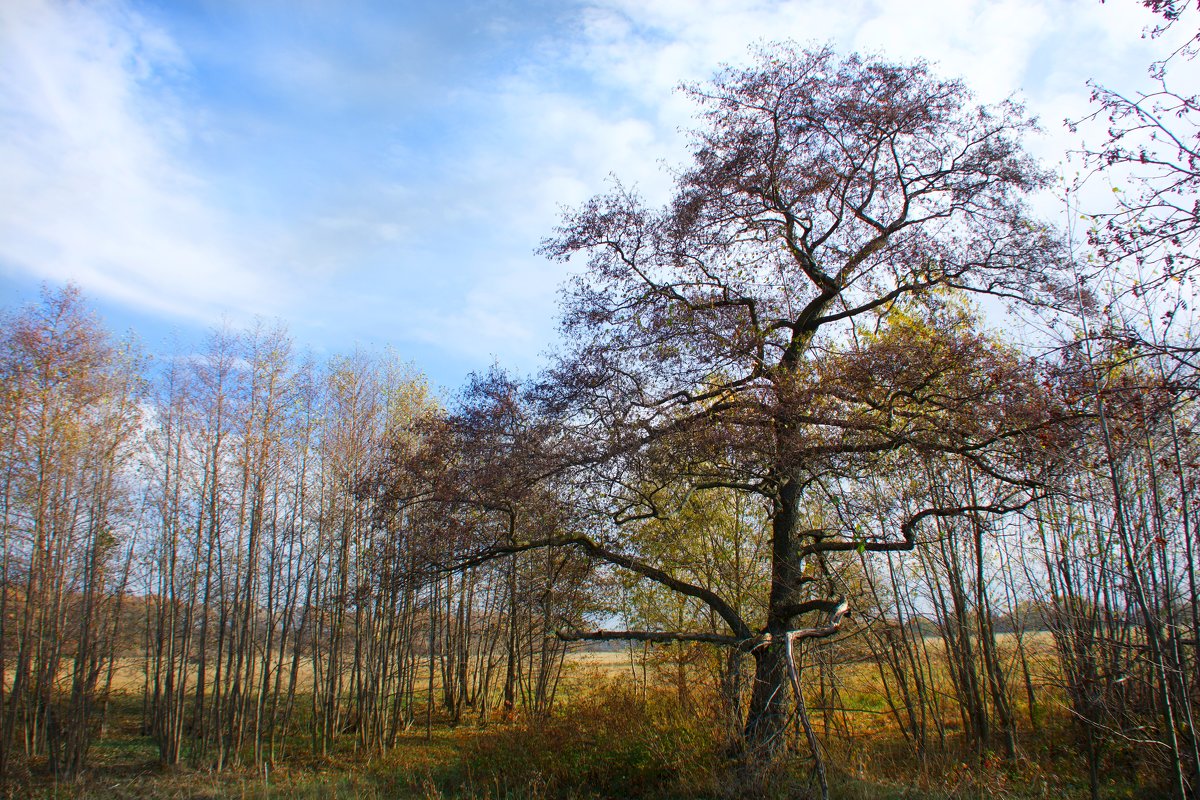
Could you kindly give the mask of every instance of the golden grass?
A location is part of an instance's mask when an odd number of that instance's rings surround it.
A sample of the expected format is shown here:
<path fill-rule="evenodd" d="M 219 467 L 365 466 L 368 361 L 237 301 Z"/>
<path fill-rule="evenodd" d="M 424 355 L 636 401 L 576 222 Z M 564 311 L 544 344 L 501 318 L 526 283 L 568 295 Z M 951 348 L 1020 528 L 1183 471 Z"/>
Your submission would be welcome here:
<path fill-rule="evenodd" d="M 144 672 L 140 659 L 121 659 L 114 677 L 113 723 L 93 751 L 94 772 L 87 782 L 71 787 L 54 786 L 38 764 L 28 797 L 92 800 L 192 798 L 339 798 L 357 800 L 458 797 L 469 798 L 530 798 L 619 795 L 571 790 L 572 775 L 580 774 L 642 796 L 708 796 L 723 762 L 712 743 L 719 737 L 714 687 L 704 667 L 689 666 L 689 688 L 698 705 L 687 710 L 678 707 L 670 649 L 638 646 L 631 649 L 575 650 L 567 656 L 554 721 L 534 719 L 480 726 L 475 714 L 456 728 L 437 710 L 431 738 L 426 740 L 422 723 L 403 734 L 397 748 L 381 756 L 355 752 L 349 736 L 333 757 L 323 760 L 308 756 L 302 735 L 292 747 L 302 759 L 280 764 L 266 774 L 236 770 L 220 775 L 189 769 L 160 771 L 153 742 L 138 731 Z M 1058 720 L 1036 738 L 1029 729 L 1015 635 L 998 636 L 1015 710 L 1022 727 L 1023 759 L 1015 766 L 978 760 L 954 743 L 925 763 L 917 764 L 887 704 L 876 666 L 865 662 L 836 664 L 833 673 L 841 703 L 827 718 L 817 708 L 818 671 L 810 662 L 802 677 L 814 726 L 828 747 L 831 774 L 839 796 L 869 800 L 886 797 L 1054 797 L 1060 800 L 1082 796 L 1077 757 L 1067 744 L 1047 740 L 1066 730 L 1053 639 L 1047 634 L 1027 634 L 1024 643 L 1040 701 Z M 960 729 L 942 641 L 927 639 L 944 726 L 951 737 Z M 302 694 L 311 687 L 312 664 L 305 662 L 301 669 Z M 799 756 L 790 768 L 806 775 L 807 761 Z M 424 705 L 425 682 L 417 687 L 418 710 Z"/>
<path fill-rule="evenodd" d="M 566 655 L 564 679 L 568 684 L 582 678 L 592 679 L 597 674 L 607 678 L 615 678 L 631 674 L 630 656 L 626 650 L 602 651 L 575 650 Z M 147 678 L 144 659 L 124 656 L 115 661 L 111 689 L 116 694 L 141 694 L 146 684 Z M 307 693 L 312 691 L 314 670 L 311 658 L 302 658 L 297 671 L 297 693 Z M 188 685 L 194 686 L 198 673 L 196 665 L 191 663 L 188 670 Z M 427 660 L 417 659 L 416 664 L 417 675 L 425 676 L 427 668 Z M 64 665 L 60 680 L 65 685 L 69 683 L 71 665 Z M 290 674 L 291 659 L 285 657 L 283 682 L 285 687 Z M 213 664 L 209 663 L 207 678 L 211 682 L 215 676 Z M 439 672 L 435 670 L 435 689 L 440 689 L 441 685 Z M 420 688 L 427 686 L 423 678 L 418 681 Z M 638 660 L 636 670 L 640 675 L 641 666 Z M 273 673 L 276 665 L 273 660 L 271 666 Z M 261 661 L 257 668 L 261 676 Z M 149 680 L 154 680 L 151 673 Z"/>

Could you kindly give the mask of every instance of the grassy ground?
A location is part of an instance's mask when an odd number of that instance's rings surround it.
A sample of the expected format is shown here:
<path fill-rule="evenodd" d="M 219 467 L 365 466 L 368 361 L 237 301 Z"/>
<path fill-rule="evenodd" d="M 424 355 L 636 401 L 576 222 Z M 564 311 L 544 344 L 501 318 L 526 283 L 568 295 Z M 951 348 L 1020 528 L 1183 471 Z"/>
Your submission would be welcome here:
<path fill-rule="evenodd" d="M 572 700 L 568 710 L 551 718 L 487 726 L 463 725 L 453 728 L 440 719 L 428 738 L 423 730 L 404 733 L 396 747 L 380 758 L 344 750 L 325 760 L 311 758 L 279 764 L 269 771 L 229 770 L 223 773 L 188 768 L 162 769 L 153 740 L 140 734 L 133 697 L 117 705 L 117 722 L 93 748 L 90 773 L 74 784 L 56 784 L 47 774 L 43 763 L 35 763 L 5 786 L 6 797 L 81 800 L 196 798 L 212 800 L 287 798 L 340 798 L 358 800 L 421 798 L 671 797 L 704 796 L 706 787 L 687 783 L 699 772 L 686 760 L 708 758 L 707 741 L 697 725 L 688 728 L 666 718 L 631 693 L 611 685 L 587 697 Z"/>
<path fill-rule="evenodd" d="M 440 719 L 427 739 L 423 728 L 406 733 L 390 753 L 372 757 L 346 749 L 325 760 L 308 757 L 279 764 L 265 772 L 234 770 L 219 774 L 195 768 L 161 769 L 154 742 L 140 732 L 140 694 L 128 690 L 141 685 L 135 670 L 126 669 L 111 715 L 111 726 L 93 747 L 90 773 L 72 785 L 55 784 L 47 775 L 44 764 L 30 764 L 28 774 L 12 776 L 4 788 L 5 796 L 70 800 L 102 800 L 192 798 L 211 800 L 298 798 L 357 800 L 460 798 L 730 798 L 745 788 L 728 757 L 700 680 L 692 688 L 693 703 L 683 708 L 675 687 L 667 688 L 671 668 L 641 663 L 640 650 L 620 651 L 575 654 L 569 662 L 560 705 L 553 717 L 480 727 L 472 722 L 453 728 Z M 1064 715 L 1050 715 L 1038 734 L 1022 731 L 1020 756 L 1013 764 L 955 749 L 957 719 L 945 719 L 950 742 L 939 754 L 919 764 L 892 721 L 873 665 L 848 665 L 837 669 L 842 706 L 827 742 L 833 796 L 853 800 L 916 798 L 963 800 L 970 798 L 1081 798 L 1087 795 L 1086 780 Z M 804 797 L 809 784 L 808 760 L 799 754 L 770 778 L 771 794 L 780 797 Z M 1140 797 L 1132 772 L 1124 783 L 1109 781 L 1106 798 Z M 821 734 L 827 721 L 816 714 L 814 723 Z M 1052 691 L 1042 685 L 1045 702 L 1053 703 Z"/>

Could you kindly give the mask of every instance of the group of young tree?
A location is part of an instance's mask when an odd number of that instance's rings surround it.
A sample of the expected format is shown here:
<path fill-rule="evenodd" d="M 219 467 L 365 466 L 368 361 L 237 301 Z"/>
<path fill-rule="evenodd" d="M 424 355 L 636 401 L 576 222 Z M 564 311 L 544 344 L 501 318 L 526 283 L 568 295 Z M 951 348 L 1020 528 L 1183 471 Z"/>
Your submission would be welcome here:
<path fill-rule="evenodd" d="M 815 787 L 827 795 L 824 751 L 849 729 L 837 675 L 845 662 L 871 663 L 899 734 L 920 761 L 964 747 L 1013 759 L 1042 725 L 1070 727 L 1096 796 L 1106 771 L 1130 759 L 1179 798 L 1195 796 L 1200 778 L 1194 711 L 1200 696 L 1200 600 L 1196 582 L 1197 375 L 1187 305 L 1196 275 L 1197 99 L 1167 89 L 1169 60 L 1156 68 L 1162 92 L 1133 99 L 1097 88 L 1110 139 L 1089 156 L 1090 181 L 1120 180 L 1116 207 L 1089 211 L 1086 242 L 1030 216 L 1026 198 L 1051 183 L 1020 142 L 1033 123 L 1017 103 L 977 107 L 962 83 L 937 77 L 928 67 L 784 44 L 759 48 L 753 62 L 686 90 L 699 107 L 691 154 L 668 204 L 652 209 L 623 184 L 569 212 L 543 252 L 588 261 L 564 295 L 562 347 L 542 374 L 520 381 L 498 370 L 477 377 L 444 409 L 416 374 L 369 355 L 314 362 L 275 329 L 214 333 L 203 350 L 148 366 L 135 349 L 106 335 L 70 288 L 7 316 L 2 335 L 0 665 L 0 774 L 43 755 L 58 774 L 79 774 L 124 670 L 138 673 L 143 720 L 165 763 L 269 765 L 300 748 L 322 756 L 344 747 L 384 751 L 412 726 L 550 712 L 569 642 L 614 640 L 655 644 L 676 655 L 678 700 L 691 703 L 695 670 L 706 667 L 734 760 L 749 788 L 794 744 L 811 760 Z M 1004 304 L 1027 323 L 1023 342 L 984 322 Z M 1157 3 L 1167 26 L 1177 10 Z"/>
<path fill-rule="evenodd" d="M 320 363 L 297 355 L 281 328 L 214 332 L 201 351 L 167 359 L 148 377 L 147 361 L 105 332 L 71 287 L 7 315 L 4 337 L 3 559 L 5 580 L 0 586 L 0 699 L 3 703 L 0 766 L 7 772 L 43 755 L 56 773 L 73 776 L 83 768 L 89 744 L 106 721 L 113 691 L 138 686 L 145 731 L 156 740 L 163 763 L 272 763 L 300 741 L 322 756 L 346 740 L 367 750 L 389 748 L 403 730 L 432 720 L 434 691 L 453 719 L 545 711 L 553 702 L 565 645 L 547 636 L 552 596 L 556 619 L 588 582 L 559 556 L 464 570 L 448 570 L 456 527 L 478 524 L 429 507 L 380 515 L 366 487 L 387 451 L 433 438 L 441 412 L 420 376 L 392 361 L 361 355 Z"/>

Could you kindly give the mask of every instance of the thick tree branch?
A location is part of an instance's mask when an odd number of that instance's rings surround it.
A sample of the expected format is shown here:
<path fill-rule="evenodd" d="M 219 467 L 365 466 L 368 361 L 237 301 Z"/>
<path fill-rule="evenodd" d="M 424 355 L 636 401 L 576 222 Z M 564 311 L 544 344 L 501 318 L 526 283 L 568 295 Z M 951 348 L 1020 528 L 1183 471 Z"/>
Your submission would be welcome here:
<path fill-rule="evenodd" d="M 556 636 L 563 641 L 641 641 L 654 643 L 695 642 L 714 644 L 725 646 L 740 646 L 744 641 L 728 635 L 694 632 L 646 631 L 634 630 L 605 630 L 585 631 L 562 628 L 556 632 Z"/>
<path fill-rule="evenodd" d="M 1032 493 L 1021 502 L 1011 505 L 1003 503 L 968 505 L 929 508 L 912 515 L 901 526 L 902 541 L 892 541 L 844 540 L 840 539 L 819 541 L 805 546 L 798 553 L 797 560 L 801 561 L 810 555 L 861 550 L 865 552 L 896 552 L 912 550 L 916 542 L 915 536 L 916 526 L 929 517 L 945 518 L 970 513 L 1004 514 L 1022 510 L 1041 496 Z"/>
<path fill-rule="evenodd" d="M 741 639 L 750 639 L 753 635 L 750 628 L 732 606 L 713 591 L 682 580 L 658 568 L 643 562 L 631 556 L 608 549 L 583 536 L 551 538 L 517 544 L 499 544 L 493 545 L 474 555 L 457 561 L 446 569 L 457 571 L 510 555 L 547 547 L 578 547 L 593 558 L 622 567 L 684 595 L 697 599 L 709 606 L 729 627 L 734 637 Z"/>

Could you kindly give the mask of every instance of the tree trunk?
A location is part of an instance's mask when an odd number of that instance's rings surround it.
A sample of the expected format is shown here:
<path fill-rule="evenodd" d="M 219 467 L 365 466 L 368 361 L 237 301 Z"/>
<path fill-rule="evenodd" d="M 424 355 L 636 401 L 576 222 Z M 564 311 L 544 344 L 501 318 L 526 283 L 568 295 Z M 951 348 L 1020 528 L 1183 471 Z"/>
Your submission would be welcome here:
<path fill-rule="evenodd" d="M 743 757 L 746 767 L 760 767 L 768 763 L 783 750 L 788 719 L 790 693 L 785 652 L 786 643 L 781 639 L 754 653 L 755 669 L 753 688 L 744 729 Z"/>

